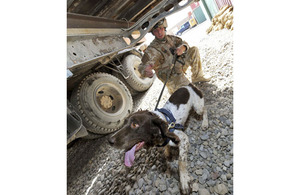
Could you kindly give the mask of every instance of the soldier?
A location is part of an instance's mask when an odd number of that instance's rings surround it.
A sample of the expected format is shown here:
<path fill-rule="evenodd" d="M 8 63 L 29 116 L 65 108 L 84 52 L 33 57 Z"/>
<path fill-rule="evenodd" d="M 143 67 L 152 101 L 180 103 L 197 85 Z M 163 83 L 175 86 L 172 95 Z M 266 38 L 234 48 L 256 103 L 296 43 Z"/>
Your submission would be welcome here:
<path fill-rule="evenodd" d="M 169 73 L 172 62 L 174 56 L 171 51 L 173 49 L 176 53 L 180 61 L 184 62 L 184 65 L 178 62 L 175 63 L 175 67 L 168 80 L 166 85 L 170 94 L 171 94 L 175 91 L 182 86 L 187 86 L 190 82 L 184 75 L 187 70 L 189 66 L 191 66 L 192 78 L 192 83 L 202 82 L 206 82 L 210 81 L 210 78 L 205 78 L 202 69 L 199 51 L 197 47 L 191 47 L 184 41 L 180 38 L 175 36 L 170 35 L 166 35 L 167 22 L 165 18 L 156 24 L 150 32 L 156 37 L 147 48 L 144 53 L 142 60 L 142 64 L 138 67 L 143 77 L 153 77 L 153 73 L 152 70 L 154 70 L 158 78 L 164 83 L 167 78 L 167 74 Z"/>

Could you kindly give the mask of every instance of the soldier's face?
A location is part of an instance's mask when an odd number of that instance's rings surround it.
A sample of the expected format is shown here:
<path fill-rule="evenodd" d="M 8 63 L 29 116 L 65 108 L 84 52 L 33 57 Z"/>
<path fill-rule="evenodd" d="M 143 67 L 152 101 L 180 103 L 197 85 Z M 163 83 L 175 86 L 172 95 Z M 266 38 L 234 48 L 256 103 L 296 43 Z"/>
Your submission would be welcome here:
<path fill-rule="evenodd" d="M 165 31 L 164 27 L 159 27 L 155 29 L 152 31 L 152 32 L 154 36 L 158 39 L 163 39 L 165 36 Z"/>

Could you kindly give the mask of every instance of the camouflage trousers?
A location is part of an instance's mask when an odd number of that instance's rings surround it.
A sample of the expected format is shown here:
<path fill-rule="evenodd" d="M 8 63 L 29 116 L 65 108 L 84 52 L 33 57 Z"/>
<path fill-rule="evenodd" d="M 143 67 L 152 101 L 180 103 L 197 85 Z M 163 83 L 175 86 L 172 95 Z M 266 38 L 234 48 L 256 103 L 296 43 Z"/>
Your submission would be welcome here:
<path fill-rule="evenodd" d="M 194 46 L 195 47 L 190 47 L 186 54 L 185 61 L 185 65 L 182 66 L 182 70 L 181 73 L 175 73 L 171 75 L 166 85 L 170 94 L 172 94 L 179 88 L 183 86 L 187 86 L 190 82 L 184 74 L 187 70 L 190 65 L 191 69 L 192 75 L 192 80 L 199 77 L 203 77 L 203 73 L 202 68 L 200 56 L 198 48 Z M 165 81 L 161 79 L 162 82 L 166 82 Z"/>

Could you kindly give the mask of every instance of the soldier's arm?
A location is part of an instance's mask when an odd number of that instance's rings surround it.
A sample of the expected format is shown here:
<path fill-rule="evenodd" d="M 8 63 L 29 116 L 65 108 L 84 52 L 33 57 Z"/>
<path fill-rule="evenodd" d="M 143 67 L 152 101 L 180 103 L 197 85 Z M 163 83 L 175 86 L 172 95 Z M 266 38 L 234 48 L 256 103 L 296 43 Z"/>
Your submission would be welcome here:
<path fill-rule="evenodd" d="M 180 55 L 186 52 L 187 52 L 187 51 L 189 48 L 189 46 L 187 42 L 182 40 L 181 38 L 174 36 L 174 39 L 175 45 L 177 49 L 177 55 Z"/>
<path fill-rule="evenodd" d="M 152 69 L 153 69 L 160 64 L 161 58 L 162 57 L 160 53 L 153 48 L 149 47 L 148 47 L 144 53 L 144 54 L 142 58 L 142 63 L 139 67 L 139 72 L 140 72 L 142 77 L 153 77 L 154 73 L 153 75 Z"/>

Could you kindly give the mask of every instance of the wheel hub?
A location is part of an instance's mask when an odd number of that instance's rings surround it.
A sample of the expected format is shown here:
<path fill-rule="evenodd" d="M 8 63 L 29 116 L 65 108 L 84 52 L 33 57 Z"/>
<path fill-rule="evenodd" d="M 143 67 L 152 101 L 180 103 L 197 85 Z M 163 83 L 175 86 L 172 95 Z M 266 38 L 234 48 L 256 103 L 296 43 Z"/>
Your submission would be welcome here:
<path fill-rule="evenodd" d="M 101 110 L 107 113 L 113 114 L 118 112 L 122 109 L 123 103 L 123 99 L 121 94 L 115 86 L 107 83 L 105 84 L 100 85 L 96 91 L 95 96 L 95 101 L 98 105 Z"/>
<path fill-rule="evenodd" d="M 111 107 L 112 107 L 113 102 L 111 98 L 112 97 L 110 97 L 106 95 L 104 96 L 102 96 L 100 100 L 100 102 L 101 106 L 102 106 L 106 109 L 110 108 Z"/>

